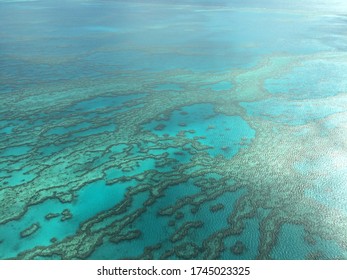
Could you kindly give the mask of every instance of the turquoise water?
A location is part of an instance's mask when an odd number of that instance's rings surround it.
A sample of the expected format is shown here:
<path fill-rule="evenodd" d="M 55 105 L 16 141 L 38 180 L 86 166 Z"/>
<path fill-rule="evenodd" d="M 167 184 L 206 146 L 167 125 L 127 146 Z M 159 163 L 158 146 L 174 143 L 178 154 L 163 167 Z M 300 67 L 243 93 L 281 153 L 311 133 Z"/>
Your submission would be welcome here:
<path fill-rule="evenodd" d="M 269 79 L 265 81 L 265 87 L 270 93 L 283 95 L 292 99 L 311 99 L 328 97 L 346 92 L 347 88 L 347 65 L 345 62 L 338 59 L 332 59 L 328 62 L 321 59 L 317 59 L 294 68 L 293 71 L 284 76 L 279 79 Z M 335 87 L 331 87 L 333 83 Z"/>
<path fill-rule="evenodd" d="M 279 235 L 278 244 L 273 251 L 272 257 L 276 259 L 283 259 L 290 255 L 292 259 L 316 259 L 314 258 L 323 259 L 339 259 L 344 258 L 344 251 L 336 244 L 332 241 L 325 241 L 318 237 L 310 236 L 310 241 L 308 242 L 307 232 L 305 232 L 302 226 L 290 224 L 286 224 L 282 229 Z"/>
<path fill-rule="evenodd" d="M 211 104 L 196 104 L 196 105 L 180 108 L 180 110 L 174 111 L 168 120 L 160 121 L 155 121 L 145 125 L 145 129 L 148 130 L 153 131 L 160 136 L 167 135 L 173 136 L 177 135 L 181 132 L 188 132 L 184 135 L 188 138 L 205 137 L 197 141 L 208 147 L 209 153 L 213 156 L 222 155 L 228 157 L 235 155 L 242 145 L 244 146 L 250 143 L 256 132 L 239 116 L 225 116 L 215 113 Z"/>
<path fill-rule="evenodd" d="M 47 246 L 52 243 L 51 239 L 56 238 L 58 242 L 76 233 L 81 223 L 85 222 L 96 214 L 111 208 L 123 199 L 126 189 L 132 182 L 121 184 L 107 186 L 104 181 L 97 181 L 84 186 L 80 191 L 76 192 L 76 200 L 70 205 L 63 204 L 56 200 L 51 199 L 30 208 L 26 214 L 18 221 L 12 221 L 1 227 L 1 236 L 5 237 L 2 244 L 3 248 L 1 258 L 14 257 L 19 253 L 30 248 L 41 245 Z M 16 231 L 21 232 L 34 223 L 39 223 L 40 227 L 35 233 L 23 240 L 19 235 L 14 235 L 13 232 Z M 70 220 L 61 221 L 62 213 L 65 209 L 69 210 L 72 216 Z M 49 213 L 58 214 L 56 217 L 50 219 L 44 218 Z"/>
<path fill-rule="evenodd" d="M 163 90 L 161 91 L 170 90 L 174 90 L 179 91 L 183 89 L 178 85 L 176 84 L 160 84 L 154 89 L 157 90 Z"/>
<path fill-rule="evenodd" d="M 216 91 L 226 90 L 230 90 L 232 87 L 232 86 L 231 82 L 226 81 L 223 81 L 210 85 L 202 87 L 204 88 L 208 88 L 212 89 Z"/>
<path fill-rule="evenodd" d="M 271 98 L 249 103 L 244 102 L 240 103 L 247 111 L 248 114 L 281 123 L 293 125 L 303 125 L 313 121 L 322 119 L 340 112 L 345 112 L 344 106 L 338 102 L 333 102 L 329 103 L 316 101 L 294 101 L 283 98 Z"/>
<path fill-rule="evenodd" d="M 0 1 L 0 215 L 0 259 L 320 259 L 346 259 L 347 219 L 347 153 L 345 140 L 347 136 L 347 73 L 346 4 L 340 0 L 327 2 L 322 0 L 286 1 L 263 0 L 203 1 L 196 0 L 160 1 L 156 0 L 72 1 Z"/>
<path fill-rule="evenodd" d="M 107 96 L 103 97 L 97 97 L 90 100 L 83 101 L 76 104 L 70 108 L 69 109 L 69 110 L 74 111 L 82 111 L 84 112 L 93 111 L 107 107 L 112 107 L 110 108 L 119 107 L 117 106 L 122 107 L 122 105 L 128 101 L 139 98 L 143 96 L 143 94 L 133 94 L 135 95 L 115 96 L 117 97 L 112 96 L 108 97 Z"/>

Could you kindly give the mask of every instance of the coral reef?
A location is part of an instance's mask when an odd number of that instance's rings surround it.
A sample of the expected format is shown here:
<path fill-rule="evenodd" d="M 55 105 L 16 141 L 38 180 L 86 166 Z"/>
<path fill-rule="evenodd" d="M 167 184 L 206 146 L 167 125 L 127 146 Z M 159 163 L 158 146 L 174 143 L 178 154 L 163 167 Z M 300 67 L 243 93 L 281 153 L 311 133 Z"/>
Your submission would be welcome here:
<path fill-rule="evenodd" d="M 243 254 L 245 250 L 245 246 L 241 241 L 237 241 L 231 248 L 232 253 L 236 255 L 238 255 Z"/>
<path fill-rule="evenodd" d="M 344 84 L 340 87 L 323 80 L 325 91 L 313 95 L 301 79 L 302 70 L 321 63 L 333 66 L 342 61 L 347 61 L 346 53 L 327 52 L 295 54 L 283 52 L 260 55 L 246 67 L 231 66 L 223 70 L 181 68 L 154 70 L 141 65 L 140 69 L 126 69 L 121 62 L 110 70 L 107 61 L 91 63 L 90 69 L 100 69 L 90 77 L 76 71 L 75 76 L 30 83 L 9 74 L 7 93 L 1 93 L 0 117 L 0 259 L 88 259 L 103 258 L 126 259 L 218 259 L 240 257 L 251 259 L 275 259 L 283 256 L 274 254 L 286 225 L 301 226 L 305 234 L 299 237 L 306 250 L 301 257 L 311 259 L 347 259 L 347 216 L 344 190 L 346 175 L 347 105 Z M 71 61 L 75 63 L 92 58 L 126 51 L 148 55 L 143 63 L 161 53 L 199 57 L 191 48 L 178 50 L 170 46 L 153 48 L 125 43 L 119 47 L 110 44 L 87 51 L 83 56 L 59 57 L 48 58 L 37 55 L 26 58 L 35 66 L 49 65 L 53 67 Z M 287 82 L 297 81 L 304 94 L 300 97 Z M 98 34 L 93 41 L 110 39 L 107 34 Z M 257 239 L 257 248 L 252 248 L 247 241 Z M 339 204 L 332 203 L 334 196 L 341 199 Z M 284 84 L 287 90 L 281 92 L 278 84 Z M 329 93 L 327 84 L 336 89 Z M 335 252 L 321 251 L 328 247 Z"/>
<path fill-rule="evenodd" d="M 20 236 L 23 238 L 30 236 L 36 232 L 40 227 L 39 223 L 35 223 L 33 224 L 29 227 L 20 232 Z"/>

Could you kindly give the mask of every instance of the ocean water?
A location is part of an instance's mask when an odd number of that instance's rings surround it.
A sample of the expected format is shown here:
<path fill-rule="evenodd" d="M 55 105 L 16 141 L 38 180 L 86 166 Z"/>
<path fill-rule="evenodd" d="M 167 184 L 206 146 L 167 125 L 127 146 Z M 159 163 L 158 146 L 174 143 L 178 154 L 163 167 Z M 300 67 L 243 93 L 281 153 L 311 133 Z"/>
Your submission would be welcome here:
<path fill-rule="evenodd" d="M 347 148 L 347 82 L 347 5 L 342 1 L 305 0 L 161 1 L 157 0 L 67 1 L 39 0 L 30 1 L 0 0 L 0 177 L 0 259 L 301 259 L 347 259 Z"/>

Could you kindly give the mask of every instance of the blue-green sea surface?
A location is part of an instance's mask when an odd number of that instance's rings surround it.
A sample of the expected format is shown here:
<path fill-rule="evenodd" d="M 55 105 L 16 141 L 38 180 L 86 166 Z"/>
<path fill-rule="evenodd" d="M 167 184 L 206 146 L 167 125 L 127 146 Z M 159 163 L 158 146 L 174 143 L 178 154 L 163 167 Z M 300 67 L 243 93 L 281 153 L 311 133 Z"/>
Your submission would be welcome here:
<path fill-rule="evenodd" d="M 131 1 L 67 0 L 16 1 L 0 0 L 0 259 L 229 259 L 347 259 L 347 147 L 347 63 L 347 6 L 344 1 L 224 0 Z"/>

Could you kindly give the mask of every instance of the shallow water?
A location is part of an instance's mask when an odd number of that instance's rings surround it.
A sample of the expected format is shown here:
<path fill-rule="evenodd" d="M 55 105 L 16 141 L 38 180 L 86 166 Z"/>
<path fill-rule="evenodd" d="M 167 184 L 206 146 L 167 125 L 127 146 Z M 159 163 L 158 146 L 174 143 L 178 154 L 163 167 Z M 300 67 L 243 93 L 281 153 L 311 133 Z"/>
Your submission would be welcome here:
<path fill-rule="evenodd" d="M 0 1 L 0 215 L 0 258 L 37 259 L 347 259 L 347 152 L 346 148 L 347 130 L 347 78 L 346 4 L 342 1 L 239 1 L 140 1 L 57 1 L 44 0 L 40 1 Z"/>

